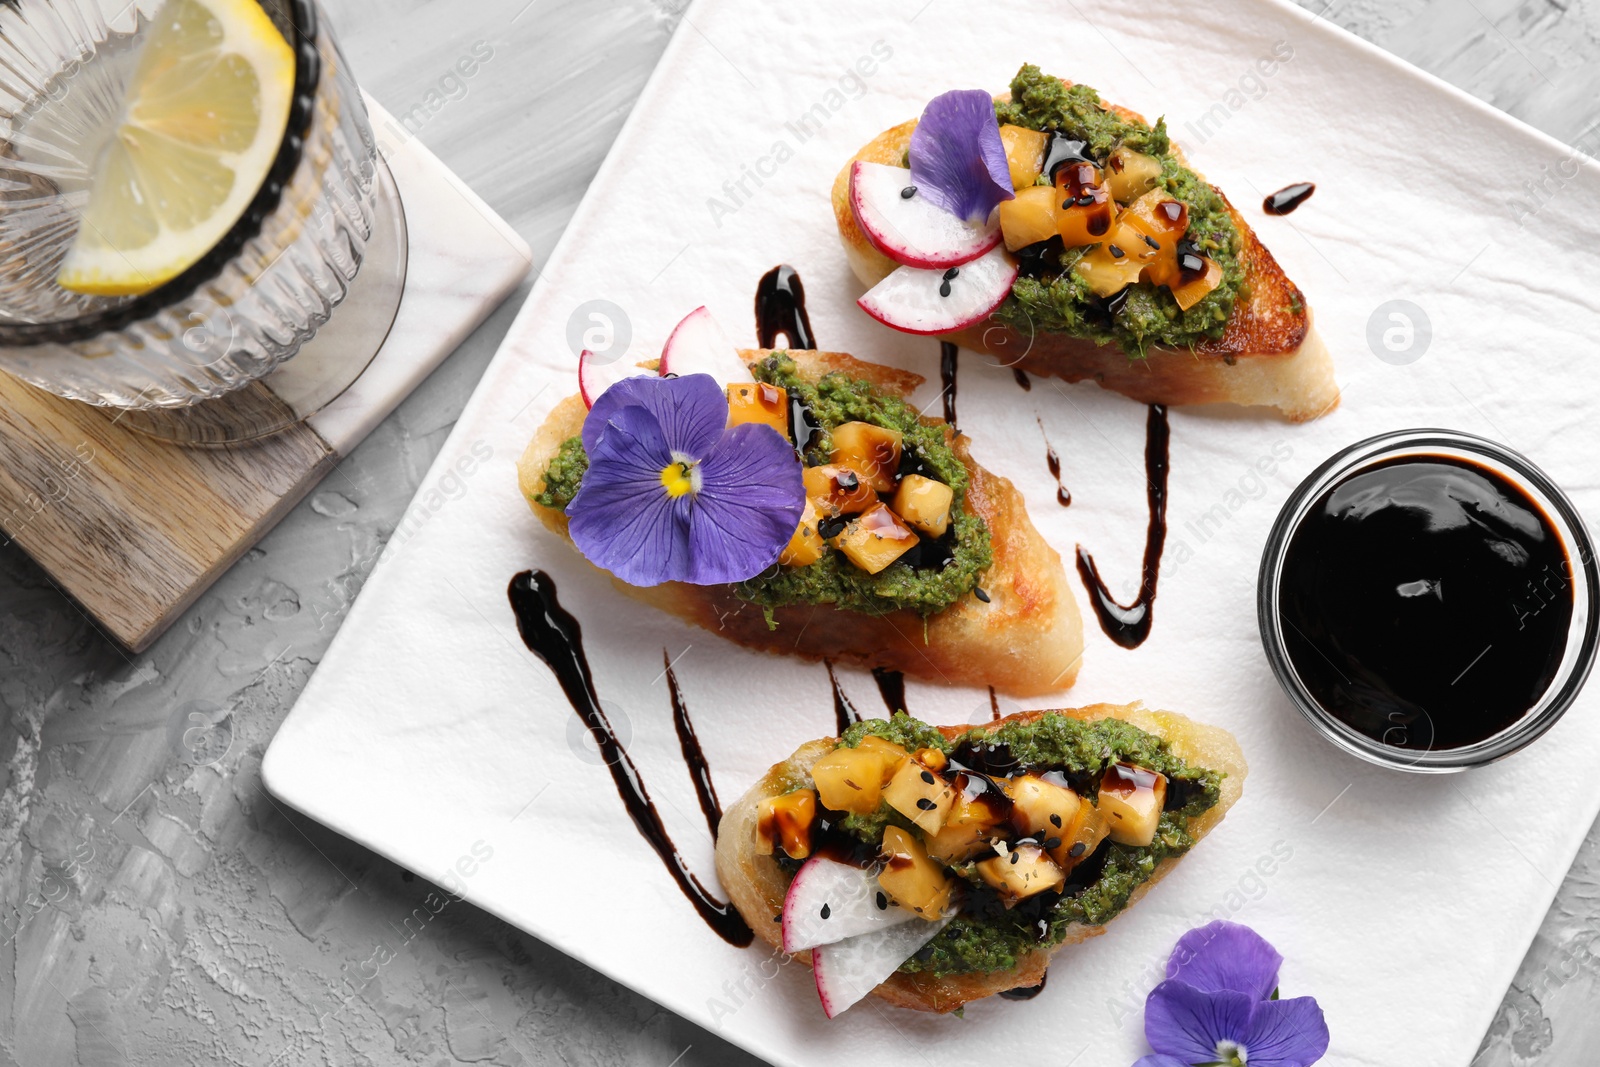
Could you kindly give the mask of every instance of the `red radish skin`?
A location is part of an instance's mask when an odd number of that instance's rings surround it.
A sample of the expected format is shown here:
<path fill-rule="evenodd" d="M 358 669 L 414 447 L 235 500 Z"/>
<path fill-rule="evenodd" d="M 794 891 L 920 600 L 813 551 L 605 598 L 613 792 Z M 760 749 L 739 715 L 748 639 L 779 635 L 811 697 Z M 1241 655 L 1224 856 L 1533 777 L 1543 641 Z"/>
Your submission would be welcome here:
<path fill-rule="evenodd" d="M 659 373 L 663 376 L 672 375 L 685 376 L 697 373 L 709 374 L 722 385 L 752 381 L 753 377 L 734 346 L 705 306 L 700 306 L 681 320 L 668 337 L 659 362 Z"/>
<path fill-rule="evenodd" d="M 596 363 L 597 357 L 589 350 L 585 349 L 580 353 L 578 373 L 580 393 L 586 407 L 592 409 L 594 403 L 610 386 L 628 377 L 652 374 L 648 369 L 630 365 L 622 366 Z"/>
<path fill-rule="evenodd" d="M 876 898 L 881 893 L 875 871 L 860 868 L 821 856 L 815 856 L 802 866 L 789 886 L 782 912 L 783 951 L 791 954 L 915 919 L 915 913 L 891 903 L 884 909 L 877 908 Z M 820 917 L 824 906 L 828 907 L 828 919 Z"/>
<path fill-rule="evenodd" d="M 936 921 L 899 924 L 813 949 L 812 961 L 815 983 L 825 1014 L 832 1019 L 868 995 L 872 989 L 893 975 L 901 965 L 940 932 L 954 916 L 944 916 Z"/>
<path fill-rule="evenodd" d="M 1018 274 L 1018 263 L 1001 247 L 997 247 L 981 257 L 957 269 L 959 274 L 950 281 L 950 297 L 939 296 L 945 271 L 906 267 L 898 268 L 858 299 L 858 306 L 875 320 L 901 332 L 918 335 L 935 335 L 961 330 L 985 320 L 999 308 L 1009 294 Z"/>
<path fill-rule="evenodd" d="M 849 201 L 856 221 L 872 245 L 899 264 L 926 269 L 942 269 L 967 263 L 990 251 L 1003 240 L 997 213 L 984 225 L 974 225 L 946 212 L 920 196 L 903 197 L 903 190 L 914 187 L 909 169 L 859 161 L 852 164 L 849 182 Z"/>

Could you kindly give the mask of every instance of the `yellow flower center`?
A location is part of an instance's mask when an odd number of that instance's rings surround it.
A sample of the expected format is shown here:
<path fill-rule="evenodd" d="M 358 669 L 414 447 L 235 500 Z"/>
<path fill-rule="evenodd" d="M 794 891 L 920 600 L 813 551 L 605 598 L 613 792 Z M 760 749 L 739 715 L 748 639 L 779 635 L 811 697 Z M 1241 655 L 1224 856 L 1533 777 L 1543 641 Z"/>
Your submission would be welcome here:
<path fill-rule="evenodd" d="M 694 491 L 697 480 L 692 464 L 678 460 L 663 468 L 660 475 L 661 483 L 670 497 L 677 498 Z"/>

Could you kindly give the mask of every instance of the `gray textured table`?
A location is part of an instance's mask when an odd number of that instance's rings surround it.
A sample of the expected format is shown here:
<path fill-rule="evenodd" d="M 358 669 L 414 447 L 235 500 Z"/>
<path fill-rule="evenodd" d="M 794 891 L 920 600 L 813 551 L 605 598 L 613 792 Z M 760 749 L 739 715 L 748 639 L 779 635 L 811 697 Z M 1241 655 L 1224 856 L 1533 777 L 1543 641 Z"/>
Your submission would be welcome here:
<path fill-rule="evenodd" d="M 431 888 L 384 860 L 273 803 L 259 788 L 260 754 L 319 659 L 527 291 L 515 297 L 147 654 L 129 658 L 108 643 L 17 549 L 0 549 L 0 968 L 0 1067 L 226 1064 L 642 1063 L 749 1062 L 735 1049 L 464 903 L 406 925 Z M 530 241 L 541 263 L 565 225 L 682 13 L 679 0 L 325 0 L 361 81 Z M 1564 141 L 1577 141 L 1600 116 L 1600 0 L 1333 0 L 1327 17 Z M 1600 1041 L 1600 829 L 1579 854 L 1475 1061 L 1487 1067 L 1592 1065 Z M 182 741 L 190 712 L 228 709 L 214 742 L 228 754 L 206 767 Z M 367 983 L 378 945 L 405 946 Z M 470 80 L 455 75 L 458 58 L 481 60 Z"/>

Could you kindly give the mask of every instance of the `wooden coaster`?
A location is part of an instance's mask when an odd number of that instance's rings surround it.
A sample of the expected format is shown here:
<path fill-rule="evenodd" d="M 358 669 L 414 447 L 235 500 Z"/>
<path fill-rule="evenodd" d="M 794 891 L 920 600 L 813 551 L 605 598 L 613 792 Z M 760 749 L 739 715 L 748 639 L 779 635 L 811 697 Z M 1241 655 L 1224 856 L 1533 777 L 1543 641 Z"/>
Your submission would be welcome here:
<path fill-rule="evenodd" d="M 259 443 L 224 449 L 185 448 L 159 442 L 121 425 L 119 412 L 61 399 L 0 373 L 0 530 L 19 545 L 114 638 L 135 652 L 148 647 L 207 587 L 300 500 L 508 296 L 532 266 L 528 245 L 369 97 L 371 121 L 404 203 L 410 248 L 404 295 L 387 339 L 362 376 L 345 394 L 310 419 Z M 258 382 L 229 399 L 268 410 L 284 402 Z"/>

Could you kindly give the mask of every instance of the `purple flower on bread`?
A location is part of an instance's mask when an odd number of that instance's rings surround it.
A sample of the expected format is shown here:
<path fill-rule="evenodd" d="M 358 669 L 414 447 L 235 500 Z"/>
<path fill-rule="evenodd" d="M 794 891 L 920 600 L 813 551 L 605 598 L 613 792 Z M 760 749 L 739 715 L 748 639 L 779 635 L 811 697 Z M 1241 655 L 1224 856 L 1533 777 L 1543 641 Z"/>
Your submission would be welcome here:
<path fill-rule="evenodd" d="M 1283 957 L 1251 928 L 1220 920 L 1188 932 L 1179 940 L 1167 965 L 1166 978 L 1147 996 L 1145 1034 L 1155 1054 L 1142 1057 L 1134 1067 L 1193 1067 L 1198 1064 L 1229 1067 L 1308 1067 L 1326 1053 L 1330 1034 L 1315 998 L 1277 999 L 1278 975 Z"/>
<path fill-rule="evenodd" d="M 675 378 L 631 377 L 614 384 L 597 399 L 581 430 L 589 465 L 580 488 L 566 509 L 571 538 L 586 558 L 633 586 L 654 586 L 672 580 L 704 585 L 737 582 L 756 576 L 775 563 L 799 524 L 805 501 L 800 462 L 791 444 L 769 426 L 750 423 L 728 428 L 729 411 L 724 391 L 710 375 L 696 374 Z"/>
<path fill-rule="evenodd" d="M 908 154 L 912 183 L 932 203 L 969 222 L 982 225 L 1000 202 L 1014 197 L 1007 157 L 1000 138 L 991 95 L 981 90 L 953 90 L 930 100 L 911 136 Z"/>

